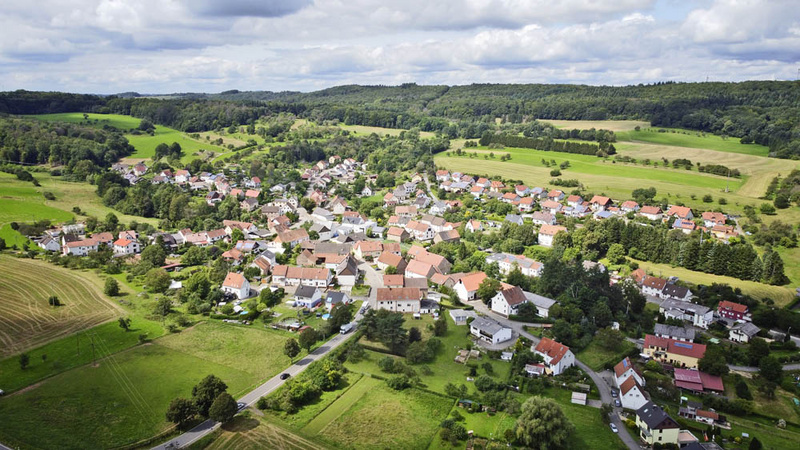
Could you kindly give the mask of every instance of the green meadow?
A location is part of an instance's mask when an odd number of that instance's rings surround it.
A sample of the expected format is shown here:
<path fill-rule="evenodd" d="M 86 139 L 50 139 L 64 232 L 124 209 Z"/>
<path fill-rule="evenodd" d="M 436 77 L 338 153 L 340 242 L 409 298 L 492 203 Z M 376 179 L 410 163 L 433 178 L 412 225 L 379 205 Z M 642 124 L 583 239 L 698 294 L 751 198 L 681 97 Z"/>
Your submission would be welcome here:
<path fill-rule="evenodd" d="M 655 144 L 713 150 L 722 152 L 739 153 L 760 156 L 768 156 L 769 148 L 765 146 L 756 144 L 742 144 L 739 138 L 718 136 L 713 134 L 696 131 L 673 128 L 645 128 L 638 130 L 616 132 L 618 141 L 645 142 Z M 657 130 L 666 130 L 661 133 Z"/>

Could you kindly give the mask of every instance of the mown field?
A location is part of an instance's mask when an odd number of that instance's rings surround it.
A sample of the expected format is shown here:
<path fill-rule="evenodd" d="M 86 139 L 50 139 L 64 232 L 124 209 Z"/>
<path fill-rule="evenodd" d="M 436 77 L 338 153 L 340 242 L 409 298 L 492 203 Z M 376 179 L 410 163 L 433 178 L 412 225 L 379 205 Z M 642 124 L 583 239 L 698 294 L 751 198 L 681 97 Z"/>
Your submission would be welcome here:
<path fill-rule="evenodd" d="M 104 295 L 97 283 L 90 279 L 93 275 L 61 268 L 42 261 L 0 256 L 0 271 L 3 275 L 0 279 L 0 357 L 5 357 L 71 334 L 79 330 L 84 330 L 124 314 L 124 310 Z M 48 298 L 55 294 L 63 306 L 53 307 L 48 304 Z"/>
<path fill-rule="evenodd" d="M 650 123 L 646 121 L 624 120 L 601 120 L 597 121 L 583 120 L 563 120 L 537 119 L 541 122 L 549 123 L 557 128 L 574 129 L 605 129 L 616 133 L 634 130 L 636 126 L 643 128 L 649 127 Z"/>
<path fill-rule="evenodd" d="M 397 136 L 405 130 L 401 129 L 387 128 L 370 126 L 356 125 L 349 125 L 339 124 L 340 127 L 357 135 L 369 135 L 374 133 L 382 137 L 388 135 L 393 136 Z M 435 133 L 432 132 L 420 131 L 420 138 L 428 138 L 435 137 Z"/>
<path fill-rule="evenodd" d="M 0 404 L 0 414 L 5 418 L 0 425 L 0 441 L 8 444 L 42 448 L 107 448 L 133 443 L 160 433 L 170 426 L 163 418 L 170 401 L 178 396 L 189 397 L 193 386 L 208 374 L 214 374 L 226 382 L 230 394 L 237 397 L 282 369 L 287 361 L 270 358 L 271 351 L 282 352 L 283 338 L 269 331 L 242 328 L 215 323 L 199 324 L 181 333 L 173 334 L 99 360 L 96 366 L 89 364 L 55 376 L 6 398 Z M 108 345 L 105 340 L 97 336 L 94 343 L 101 351 Z M 117 327 L 118 333 L 136 336 L 135 332 L 125 333 Z M 36 424 L 48 423 L 44 430 Z"/>
<path fill-rule="evenodd" d="M 616 133 L 618 141 L 645 142 L 649 143 L 692 148 L 705 149 L 723 152 L 737 153 L 767 157 L 770 148 L 757 144 L 742 144 L 739 138 L 727 137 L 726 138 L 708 133 L 703 133 L 698 131 L 670 128 L 648 128 L 638 130 L 622 131 Z M 659 133 L 660 129 L 667 130 Z"/>
<path fill-rule="evenodd" d="M 160 125 L 156 125 L 153 137 L 147 134 L 135 135 L 128 133 L 124 134 L 131 144 L 136 148 L 136 152 L 126 159 L 131 160 L 151 159 L 155 152 L 155 148 L 162 143 L 171 144 L 176 141 L 181 147 L 185 155 L 182 161 L 187 162 L 197 158 L 200 151 L 210 151 L 218 154 L 227 151 L 227 149 L 205 142 L 193 139 L 181 131 Z M 83 113 L 60 113 L 31 116 L 41 120 L 77 123 L 100 127 L 108 125 L 123 131 L 128 131 L 138 127 L 142 120 L 129 116 L 110 114 L 88 114 L 89 119 L 85 121 Z"/>
<path fill-rule="evenodd" d="M 321 450 L 325 448 L 319 444 L 279 426 L 264 418 L 256 417 L 237 417 L 232 423 L 223 427 L 212 443 L 204 449 L 209 450 L 253 450 L 266 448 L 270 449 L 291 450 Z"/>

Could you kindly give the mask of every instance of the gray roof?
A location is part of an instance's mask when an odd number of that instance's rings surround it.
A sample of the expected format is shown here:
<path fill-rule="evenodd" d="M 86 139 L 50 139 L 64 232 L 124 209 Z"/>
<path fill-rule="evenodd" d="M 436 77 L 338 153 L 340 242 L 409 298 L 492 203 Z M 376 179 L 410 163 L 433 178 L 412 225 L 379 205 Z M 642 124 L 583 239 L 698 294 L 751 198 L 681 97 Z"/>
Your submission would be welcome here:
<path fill-rule="evenodd" d="M 439 305 L 438 304 L 438 303 L 432 300 L 426 299 L 422 299 L 420 302 L 420 308 L 423 309 L 437 309 Z"/>
<path fill-rule="evenodd" d="M 335 303 L 339 303 L 344 302 L 347 297 L 345 293 L 334 291 L 330 291 L 332 292 L 328 292 L 325 298 L 326 302 Z"/>
<path fill-rule="evenodd" d="M 688 295 L 692 296 L 690 290 L 684 286 L 677 285 L 672 283 L 667 283 L 663 289 L 661 294 L 668 296 L 676 298 L 684 298 Z"/>
<path fill-rule="evenodd" d="M 678 424 L 666 413 L 658 406 L 651 402 L 648 402 L 638 409 L 636 413 L 642 421 L 646 423 L 650 429 L 675 428 L 679 428 Z"/>
<path fill-rule="evenodd" d="M 711 311 L 710 308 L 698 304 L 668 299 L 661 303 L 660 308 L 666 310 L 673 309 L 677 309 L 683 311 L 690 311 L 698 315 L 704 315 Z"/>
<path fill-rule="evenodd" d="M 668 325 L 662 324 L 655 324 L 654 334 L 658 335 L 662 335 L 669 336 L 676 339 L 684 339 L 689 341 L 693 341 L 695 337 L 695 330 L 679 326 Z"/>
<path fill-rule="evenodd" d="M 530 302 L 534 304 L 534 305 L 543 309 L 548 309 L 557 303 L 555 300 L 536 294 L 528 292 L 524 292 L 526 299 Z"/>
<path fill-rule="evenodd" d="M 314 295 L 318 288 L 304 285 L 300 285 L 296 290 L 294 294 L 295 297 L 300 298 L 307 299 L 311 299 Z"/>
<path fill-rule="evenodd" d="M 492 336 L 499 332 L 505 328 L 497 322 L 486 318 L 478 317 L 469 326 L 476 328 L 480 331 L 484 333 Z"/>
<path fill-rule="evenodd" d="M 520 225 L 523 224 L 523 219 L 520 215 L 512 214 L 507 214 L 504 219 L 505 221 L 515 223 Z"/>
<path fill-rule="evenodd" d="M 756 335 L 760 331 L 759 327 L 750 322 L 745 322 L 741 323 L 738 323 L 731 328 L 731 330 L 736 330 L 751 337 Z"/>

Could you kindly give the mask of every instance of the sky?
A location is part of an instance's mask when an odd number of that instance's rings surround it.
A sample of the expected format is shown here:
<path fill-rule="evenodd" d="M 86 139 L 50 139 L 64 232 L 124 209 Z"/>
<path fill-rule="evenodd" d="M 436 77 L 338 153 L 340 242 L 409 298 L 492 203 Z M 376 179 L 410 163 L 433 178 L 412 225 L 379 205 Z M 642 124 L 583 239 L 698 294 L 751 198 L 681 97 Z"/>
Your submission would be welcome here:
<path fill-rule="evenodd" d="M 395 84 L 550 83 L 621 85 L 667 81 L 738 81 L 756 79 L 797 79 L 800 66 L 800 6 L 796 0 L 263 0 L 2 0 L 0 12 L 0 91 L 22 89 L 107 94 L 132 91 L 143 93 L 216 92 L 227 90 L 312 91 L 345 84 Z"/>

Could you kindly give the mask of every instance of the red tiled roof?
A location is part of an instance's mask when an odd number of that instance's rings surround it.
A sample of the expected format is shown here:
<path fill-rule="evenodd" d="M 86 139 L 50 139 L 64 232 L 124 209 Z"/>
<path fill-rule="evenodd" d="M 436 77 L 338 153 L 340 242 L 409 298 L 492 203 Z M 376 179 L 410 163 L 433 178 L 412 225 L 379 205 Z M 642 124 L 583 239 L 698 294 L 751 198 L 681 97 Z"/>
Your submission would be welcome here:
<path fill-rule="evenodd" d="M 632 388 L 637 387 L 638 387 L 638 383 L 635 378 L 636 377 L 630 376 L 620 385 L 620 391 L 622 395 L 624 395 L 628 393 Z"/>
<path fill-rule="evenodd" d="M 544 336 L 535 348 L 536 352 L 548 355 L 551 358 L 550 365 L 554 365 L 558 363 L 569 350 L 569 347 L 555 341 Z"/>
<path fill-rule="evenodd" d="M 643 286 L 653 288 L 658 290 L 662 290 L 666 286 L 667 280 L 661 278 L 649 276 L 642 281 Z"/>
<path fill-rule="evenodd" d="M 721 301 L 718 306 L 718 310 L 728 310 L 739 313 L 744 314 L 748 313 L 748 307 L 745 305 L 733 302 L 727 301 Z"/>
<path fill-rule="evenodd" d="M 668 338 L 657 337 L 648 334 L 645 339 L 644 348 L 648 348 L 652 346 L 663 348 L 666 348 L 668 353 L 700 359 L 705 353 L 706 349 L 706 345 L 679 341 Z"/>
<path fill-rule="evenodd" d="M 555 236 L 559 232 L 563 231 L 567 231 L 566 227 L 555 225 L 545 224 L 540 227 L 539 234 L 550 235 Z"/>
<path fill-rule="evenodd" d="M 653 215 L 659 214 L 662 212 L 660 208 L 661 207 L 653 206 L 644 206 L 638 211 L 642 214 L 646 214 Z"/>
<path fill-rule="evenodd" d="M 476 291 L 480 285 L 488 276 L 483 272 L 474 272 L 463 277 L 458 281 L 464 286 L 467 291 Z"/>
<path fill-rule="evenodd" d="M 666 214 L 669 216 L 676 215 L 681 218 L 687 218 L 690 213 L 691 213 L 691 209 L 687 207 L 672 205 Z"/>
<path fill-rule="evenodd" d="M 594 195 L 590 201 L 591 204 L 594 204 L 607 205 L 611 203 L 611 199 L 609 197 Z"/>
<path fill-rule="evenodd" d="M 377 288 L 376 299 L 378 301 L 388 301 L 411 300 L 420 300 L 421 292 L 419 288 Z"/>
<path fill-rule="evenodd" d="M 240 289 L 244 284 L 246 280 L 242 274 L 237 273 L 229 272 L 226 277 L 223 283 L 223 286 L 228 287 L 235 289 Z"/>

